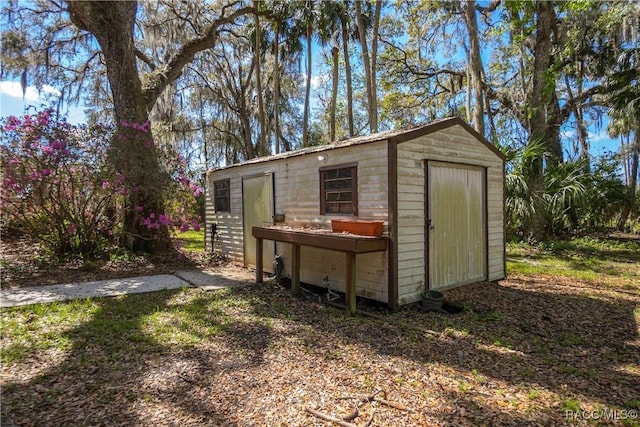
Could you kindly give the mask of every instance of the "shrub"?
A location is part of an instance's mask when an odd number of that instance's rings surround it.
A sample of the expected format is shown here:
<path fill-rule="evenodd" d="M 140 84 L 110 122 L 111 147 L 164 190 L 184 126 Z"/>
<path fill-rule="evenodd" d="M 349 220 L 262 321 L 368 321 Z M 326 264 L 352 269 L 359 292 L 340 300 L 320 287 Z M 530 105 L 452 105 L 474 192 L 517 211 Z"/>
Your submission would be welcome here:
<path fill-rule="evenodd" d="M 112 239 L 114 224 L 118 222 L 114 193 L 103 188 L 104 177 L 109 175 L 106 159 L 106 151 L 111 130 L 105 126 L 78 127 L 54 118 L 53 110 L 49 109 L 33 115 L 26 115 L 20 118 L 13 116 L 4 119 L 0 156 L 3 178 L 0 206 L 3 212 L 3 223 L 18 227 L 25 233 L 43 243 L 45 248 L 58 257 L 71 254 L 78 255 L 93 255 Z"/>
<path fill-rule="evenodd" d="M 123 174 L 112 167 L 114 150 L 110 150 L 114 129 L 106 125 L 76 126 L 55 118 L 53 110 L 49 109 L 32 115 L 20 117 L 10 116 L 2 121 L 3 134 L 0 145 L 0 163 L 3 173 L 0 200 L 3 228 L 13 227 L 40 241 L 51 254 L 59 258 L 71 256 L 82 257 L 100 255 L 106 245 L 122 243 L 122 223 L 126 215 L 133 216 L 142 229 L 175 231 L 199 230 L 200 224 L 193 214 L 198 211 L 198 198 L 202 198 L 202 188 L 188 177 L 187 162 L 176 152 L 168 147 L 158 150 L 163 170 L 161 174 L 169 179 L 158 179 L 156 185 L 160 186 L 168 205 L 164 213 L 143 211 L 142 206 L 131 205 L 127 196 L 139 189 L 135 182 L 128 182 Z M 143 124 L 125 123 L 121 125 L 131 129 L 131 137 L 150 135 L 152 125 L 148 122 Z M 144 168 L 143 163 L 127 162 L 131 168 Z"/>

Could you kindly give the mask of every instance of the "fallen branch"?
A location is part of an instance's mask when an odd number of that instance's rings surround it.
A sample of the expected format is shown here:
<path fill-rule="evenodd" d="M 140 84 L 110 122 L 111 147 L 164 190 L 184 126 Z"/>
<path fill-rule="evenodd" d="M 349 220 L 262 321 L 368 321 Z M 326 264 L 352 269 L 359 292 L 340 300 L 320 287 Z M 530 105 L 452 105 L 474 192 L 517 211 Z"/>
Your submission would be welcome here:
<path fill-rule="evenodd" d="M 354 424 L 329 415 L 324 414 L 309 407 L 305 407 L 305 411 L 317 417 L 326 421 L 334 422 L 341 426 L 346 427 L 359 427 Z"/>
<path fill-rule="evenodd" d="M 357 405 L 352 412 L 344 417 L 343 416 L 343 420 L 348 422 L 353 420 L 359 416 L 359 411 Z"/>
<path fill-rule="evenodd" d="M 413 409 L 410 408 L 403 405 L 402 404 L 387 400 L 387 395 L 386 390 L 382 389 L 376 391 L 372 394 L 362 399 L 366 402 L 370 402 L 375 401 L 396 409 L 404 411 L 413 412 Z M 375 397 L 380 393 L 384 394 L 382 398 Z"/>

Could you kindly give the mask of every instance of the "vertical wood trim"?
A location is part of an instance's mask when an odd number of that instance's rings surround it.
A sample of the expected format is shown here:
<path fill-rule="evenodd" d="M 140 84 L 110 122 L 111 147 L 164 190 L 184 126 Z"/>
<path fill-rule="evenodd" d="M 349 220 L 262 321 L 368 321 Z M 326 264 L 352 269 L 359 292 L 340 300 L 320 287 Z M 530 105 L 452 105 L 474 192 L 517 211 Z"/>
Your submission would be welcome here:
<path fill-rule="evenodd" d="M 489 276 L 489 236 L 488 215 L 489 217 L 488 208 L 488 167 L 484 166 L 483 171 L 483 217 L 484 251 L 484 280 L 487 281 Z"/>
<path fill-rule="evenodd" d="M 246 236 L 245 229 L 245 223 L 244 225 L 246 211 L 245 213 L 244 193 L 245 194 L 245 178 L 244 175 L 241 179 L 241 189 L 240 200 L 242 205 L 240 222 L 242 231 L 242 250 L 243 266 L 247 267 L 247 238 L 251 238 L 253 236 Z"/>
<path fill-rule="evenodd" d="M 507 231 L 506 210 L 506 174 L 504 160 L 502 164 L 503 187 L 502 185 L 503 197 L 502 215 L 503 227 L 503 243 L 502 247 L 503 259 L 503 278 L 507 277 L 506 247 L 506 235 Z"/>
<path fill-rule="evenodd" d="M 430 261 L 430 241 L 429 239 L 431 218 L 430 209 L 429 172 L 430 174 L 429 161 L 425 159 L 424 162 L 424 171 L 425 175 L 424 186 L 424 211 L 425 215 L 424 234 L 424 289 L 426 290 L 430 288 Z"/>
<path fill-rule="evenodd" d="M 398 267 L 398 258 L 397 254 L 398 242 L 398 205 L 397 190 L 398 186 L 397 177 L 397 144 L 387 140 L 387 154 L 388 168 L 387 166 L 388 176 L 387 182 L 388 188 L 388 224 L 390 241 L 388 247 L 388 306 L 393 310 L 398 310 L 398 281 L 397 277 Z"/>

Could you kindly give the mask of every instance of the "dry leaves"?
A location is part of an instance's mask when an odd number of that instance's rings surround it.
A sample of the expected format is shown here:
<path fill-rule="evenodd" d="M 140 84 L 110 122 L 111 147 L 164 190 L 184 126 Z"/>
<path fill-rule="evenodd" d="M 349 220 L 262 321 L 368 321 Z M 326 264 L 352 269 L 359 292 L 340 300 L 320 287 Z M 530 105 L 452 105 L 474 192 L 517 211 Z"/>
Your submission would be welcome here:
<path fill-rule="evenodd" d="M 94 314 L 83 320 L 42 325 L 45 314 L 33 308 L 2 311 L 1 343 L 5 350 L 18 342 L 4 326 L 11 320 L 30 330 L 34 338 L 23 359 L 2 364 L 2 425 L 319 426 L 338 425 L 315 416 L 307 408 L 358 426 L 414 426 L 457 426 L 586 425 L 588 420 L 567 418 L 567 411 L 597 411 L 584 414 L 640 409 L 640 373 L 639 288 L 626 285 L 618 288 L 554 277 L 514 277 L 499 284 L 481 283 L 447 291 L 446 298 L 466 307 L 462 313 L 450 316 L 407 309 L 392 314 L 360 302 L 359 309 L 375 310 L 380 318 L 348 317 L 343 312 L 311 299 L 294 299 L 287 288 L 268 283 L 223 291 L 207 292 L 197 289 L 97 300 Z M 623 420 L 597 420 L 602 425 L 621 425 Z"/>

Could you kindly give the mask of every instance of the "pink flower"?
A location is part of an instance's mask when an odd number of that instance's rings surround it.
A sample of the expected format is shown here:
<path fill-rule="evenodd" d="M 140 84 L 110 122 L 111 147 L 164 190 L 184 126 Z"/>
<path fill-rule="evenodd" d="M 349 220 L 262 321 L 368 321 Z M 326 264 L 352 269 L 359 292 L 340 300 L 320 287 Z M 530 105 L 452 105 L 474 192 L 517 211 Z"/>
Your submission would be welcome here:
<path fill-rule="evenodd" d="M 180 232 L 184 232 L 188 231 L 190 227 L 188 223 L 186 223 L 186 222 L 182 224 L 180 228 Z"/>
<path fill-rule="evenodd" d="M 158 222 L 163 225 L 167 226 L 171 224 L 171 222 L 169 218 L 165 215 L 164 214 L 160 214 L 158 218 Z"/>
<path fill-rule="evenodd" d="M 51 175 L 52 171 L 50 170 L 52 169 L 46 168 L 44 169 L 43 169 L 41 173 L 43 174 L 41 175 L 45 177 Z"/>
<path fill-rule="evenodd" d="M 143 211 L 143 207 L 141 206 L 135 206 L 135 208 L 134 208 L 136 212 L 141 212 Z"/>
<path fill-rule="evenodd" d="M 58 140 L 54 140 L 51 144 L 51 147 L 55 150 L 61 150 L 65 148 L 65 143 Z"/>
<path fill-rule="evenodd" d="M 22 124 L 19 118 L 15 116 L 8 116 L 6 120 L 6 124 L 3 129 L 6 131 L 13 131 Z"/>
<path fill-rule="evenodd" d="M 68 233 L 72 235 L 75 234 L 76 230 L 77 229 L 75 224 L 71 224 L 69 228 Z"/>

